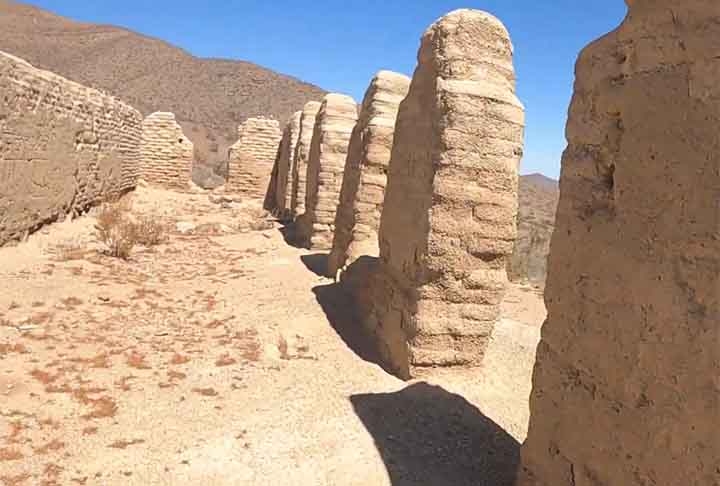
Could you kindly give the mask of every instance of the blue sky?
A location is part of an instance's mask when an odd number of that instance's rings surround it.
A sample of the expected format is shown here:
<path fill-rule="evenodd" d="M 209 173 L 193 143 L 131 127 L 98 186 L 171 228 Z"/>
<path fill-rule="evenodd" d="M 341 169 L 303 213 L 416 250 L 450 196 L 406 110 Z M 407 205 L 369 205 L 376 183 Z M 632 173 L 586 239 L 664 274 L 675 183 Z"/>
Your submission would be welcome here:
<path fill-rule="evenodd" d="M 519 95 L 527 110 L 526 148 L 521 173 L 539 172 L 555 178 L 559 175 L 560 156 L 565 146 L 564 127 L 572 88 L 574 63 L 580 49 L 590 41 L 615 28 L 623 18 L 626 8 L 623 0 L 481 0 L 302 0 L 98 0 L 35 0 L 30 3 L 78 20 L 119 25 L 175 44 L 197 56 L 242 59 L 297 77 L 331 91 L 345 92 L 360 101 L 371 77 L 379 68 L 412 74 L 421 33 L 438 17 L 456 8 L 477 8 L 493 13 L 508 27 L 514 43 Z"/>

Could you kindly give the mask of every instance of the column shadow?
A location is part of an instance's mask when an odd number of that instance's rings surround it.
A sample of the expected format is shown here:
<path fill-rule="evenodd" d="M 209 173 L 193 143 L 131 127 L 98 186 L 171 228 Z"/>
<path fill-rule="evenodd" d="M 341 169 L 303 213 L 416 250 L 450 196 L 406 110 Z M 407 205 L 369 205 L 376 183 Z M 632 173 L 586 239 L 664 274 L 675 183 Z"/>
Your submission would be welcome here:
<path fill-rule="evenodd" d="M 421 382 L 411 385 L 396 393 L 363 394 L 351 396 L 350 399 L 356 413 L 372 436 L 385 464 L 393 486 L 514 486 L 520 458 L 520 443 L 473 405 L 460 396 L 451 393 L 440 387 Z"/>

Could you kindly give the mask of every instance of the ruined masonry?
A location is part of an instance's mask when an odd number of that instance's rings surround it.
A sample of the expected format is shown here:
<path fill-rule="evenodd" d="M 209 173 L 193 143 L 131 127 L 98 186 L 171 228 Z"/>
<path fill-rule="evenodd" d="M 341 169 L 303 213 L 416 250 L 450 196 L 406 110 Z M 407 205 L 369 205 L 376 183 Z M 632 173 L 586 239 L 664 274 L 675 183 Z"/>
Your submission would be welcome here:
<path fill-rule="evenodd" d="M 292 166 L 299 136 L 302 111 L 298 111 L 292 115 L 286 124 L 283 133 L 278 149 L 271 179 L 266 197 L 265 208 L 273 212 L 284 220 L 292 219 L 291 206 L 291 195 L 293 183 L 293 170 Z"/>
<path fill-rule="evenodd" d="M 120 193 L 135 187 L 139 172 L 139 151 L 142 117 L 137 110 L 104 93 L 78 84 L 47 71 L 37 69 L 22 59 L 0 52 L 0 186 L 0 245 L 22 238 L 45 223 L 64 217 L 67 213 L 80 213 L 109 195 Z"/>
<path fill-rule="evenodd" d="M 387 171 L 392 148 L 395 123 L 400 102 L 406 97 L 411 80 L 406 76 L 388 71 L 380 71 L 373 78 L 363 100 L 358 122 L 352 134 L 345 166 L 339 204 L 335 219 L 335 226 L 332 250 L 328 260 L 328 275 L 335 276 L 338 270 L 363 255 L 379 256 L 377 229 L 378 230 L 387 180 Z"/>
<path fill-rule="evenodd" d="M 506 266 L 516 235 L 518 168 L 523 146 L 524 110 L 516 96 L 511 41 L 502 23 L 487 13 L 471 10 L 457 10 L 438 20 L 424 34 L 418 56 L 418 63 L 407 98 L 400 105 L 379 232 L 380 261 L 361 258 L 343 274 L 343 280 L 356 298 L 365 326 L 374 334 L 386 366 L 404 379 L 413 376 L 423 367 L 438 366 L 478 365 L 482 359 L 507 286 Z"/>
<path fill-rule="evenodd" d="M 265 196 L 271 179 L 273 165 L 282 135 L 278 121 L 271 118 L 248 118 L 238 129 L 238 141 L 228 150 L 228 178 L 226 186 L 226 190 L 249 196 L 261 198 Z"/>
<path fill-rule="evenodd" d="M 292 213 L 296 216 L 302 215 L 305 211 L 305 203 L 307 180 L 307 165 L 309 157 L 309 152 L 313 134 L 316 118 L 321 105 L 320 102 L 311 101 L 306 103 L 302 111 L 300 129 L 292 167 L 291 203 L 290 207 Z"/>
<path fill-rule="evenodd" d="M 358 113 L 356 102 L 349 96 L 331 93 L 325 96 L 316 118 L 307 167 L 306 186 L 305 212 L 297 221 L 297 236 L 300 244 L 311 249 L 330 249 L 332 245 L 335 215 L 339 201 L 339 197 L 351 134 L 357 121 Z"/>
<path fill-rule="evenodd" d="M 151 184 L 169 188 L 183 189 L 187 187 L 192 167 L 194 151 L 193 144 L 184 134 L 173 113 L 165 112 L 157 112 L 148 116 L 142 123 L 142 140 L 141 144 L 142 176 L 144 180 Z"/>
<path fill-rule="evenodd" d="M 534 373 L 529 432 L 523 450 L 518 486 L 603 485 L 707 486 L 720 484 L 720 372 L 720 158 L 720 91 L 717 53 L 720 46 L 720 3 L 703 0 L 628 0 L 629 14 L 619 28 L 584 49 L 577 64 L 575 89 L 567 127 L 568 146 L 562 160 L 561 191 L 556 228 L 552 238 L 545 298 L 549 313 L 538 349 Z"/>

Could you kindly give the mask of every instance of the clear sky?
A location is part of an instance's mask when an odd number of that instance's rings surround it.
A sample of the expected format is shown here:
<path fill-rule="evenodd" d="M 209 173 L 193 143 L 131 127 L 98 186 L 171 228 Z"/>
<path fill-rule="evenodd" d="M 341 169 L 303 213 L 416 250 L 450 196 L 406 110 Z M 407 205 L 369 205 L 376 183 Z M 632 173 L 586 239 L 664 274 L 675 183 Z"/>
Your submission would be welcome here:
<path fill-rule="evenodd" d="M 560 156 L 565 146 L 564 127 L 572 88 L 574 63 L 580 49 L 590 41 L 615 28 L 625 15 L 626 8 L 623 0 L 356 0 L 96 0 L 30 0 L 32 4 L 78 20 L 117 25 L 168 41 L 198 56 L 247 60 L 315 84 L 327 90 L 348 93 L 360 101 L 372 75 L 380 69 L 388 69 L 412 75 L 421 34 L 435 19 L 456 8 L 477 8 L 493 13 L 508 26 L 514 44 L 519 96 L 527 109 L 526 147 L 521 173 L 539 172 L 554 178 L 559 175 Z"/>

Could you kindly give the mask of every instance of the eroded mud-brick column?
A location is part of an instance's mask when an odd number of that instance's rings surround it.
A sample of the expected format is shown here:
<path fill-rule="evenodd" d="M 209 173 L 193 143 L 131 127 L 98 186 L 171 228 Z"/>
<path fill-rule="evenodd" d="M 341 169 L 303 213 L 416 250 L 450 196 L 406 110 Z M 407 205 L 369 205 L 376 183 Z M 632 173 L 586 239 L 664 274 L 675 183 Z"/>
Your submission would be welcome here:
<path fill-rule="evenodd" d="M 260 117 L 247 119 L 238 129 L 239 140 L 228 149 L 228 179 L 226 185 L 227 190 L 248 196 L 260 198 L 264 197 L 268 188 L 273 169 L 273 163 L 276 157 L 282 135 L 278 120 Z"/>
<path fill-rule="evenodd" d="M 297 236 L 299 244 L 312 249 L 330 249 L 332 245 L 335 215 L 337 209 L 345 164 L 351 135 L 357 121 L 358 111 L 356 102 L 349 96 L 331 93 L 326 95 L 317 114 L 307 167 L 305 212 L 297 221 Z"/>
<path fill-rule="evenodd" d="M 506 260 L 512 252 L 516 231 L 518 168 L 523 146 L 524 110 L 516 95 L 511 42 L 503 23 L 485 12 L 459 9 L 438 20 L 424 34 L 418 56 L 418 63 L 408 94 L 399 109 L 379 234 L 380 260 L 359 299 L 367 328 L 376 335 L 381 354 L 390 368 L 405 379 L 421 368 L 435 366 L 477 365 L 481 362 L 507 285 Z"/>
<path fill-rule="evenodd" d="M 173 113 L 167 112 L 157 112 L 146 117 L 142 124 L 142 141 L 141 146 L 142 176 L 148 183 L 168 188 L 181 189 L 186 188 L 189 181 L 192 167 L 194 151 L 193 143 L 185 136 Z"/>
<path fill-rule="evenodd" d="M 379 226 L 387 178 L 387 171 L 392 149 L 396 117 L 400 102 L 406 97 L 411 79 L 401 74 L 388 71 L 380 71 L 373 78 L 363 100 L 357 125 L 353 131 L 345 166 L 339 206 L 336 212 L 333 245 L 328 262 L 329 275 L 334 276 L 338 270 L 363 255 L 379 256 L 377 231 Z"/>
<path fill-rule="evenodd" d="M 720 62 L 720 3 L 709 0 L 628 0 L 629 12 L 621 27 L 585 48 L 577 62 L 574 94 L 567 124 L 568 146 L 562 159 L 561 190 L 555 231 L 552 238 L 545 298 L 549 313 L 543 329 L 534 372 L 529 433 L 523 448 L 518 486 L 601 485 L 703 486 L 720 484 L 720 187 Z"/>
<path fill-rule="evenodd" d="M 306 103 L 302 111 L 300 126 L 297 145 L 293 156 L 291 193 L 290 197 L 291 201 L 290 208 L 292 213 L 296 216 L 302 215 L 305 211 L 305 202 L 307 182 L 307 167 L 316 118 L 321 105 L 320 102 L 312 101 Z"/>
<path fill-rule="evenodd" d="M 298 111 L 292 115 L 286 124 L 283 133 L 278 149 L 271 181 L 266 195 L 265 208 L 273 212 L 282 219 L 291 219 L 291 204 L 292 178 L 293 174 L 292 167 L 299 134 L 302 111 Z"/>

